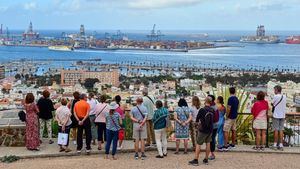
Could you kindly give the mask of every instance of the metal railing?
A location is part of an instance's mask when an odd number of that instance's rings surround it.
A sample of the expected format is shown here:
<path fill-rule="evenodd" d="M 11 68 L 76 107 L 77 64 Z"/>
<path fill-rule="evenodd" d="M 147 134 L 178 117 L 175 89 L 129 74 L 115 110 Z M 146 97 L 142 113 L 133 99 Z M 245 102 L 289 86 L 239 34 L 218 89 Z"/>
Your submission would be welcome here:
<path fill-rule="evenodd" d="M 254 145 L 255 143 L 255 131 L 252 126 L 253 116 L 249 113 L 239 113 L 237 121 L 237 143 L 239 144 L 250 145 Z M 284 135 L 284 145 L 287 146 L 300 146 L 300 113 L 290 113 L 286 114 L 285 126 Z M 266 147 L 267 147 L 274 142 L 274 133 L 272 127 L 272 118 L 268 118 L 268 126 L 266 134 L 267 135 L 266 140 Z M 125 127 L 125 138 L 128 139 L 132 139 L 132 123 L 128 115 L 130 110 L 126 110 Z M 171 115 L 174 114 L 172 110 Z M 171 120 L 173 121 L 172 117 Z"/>

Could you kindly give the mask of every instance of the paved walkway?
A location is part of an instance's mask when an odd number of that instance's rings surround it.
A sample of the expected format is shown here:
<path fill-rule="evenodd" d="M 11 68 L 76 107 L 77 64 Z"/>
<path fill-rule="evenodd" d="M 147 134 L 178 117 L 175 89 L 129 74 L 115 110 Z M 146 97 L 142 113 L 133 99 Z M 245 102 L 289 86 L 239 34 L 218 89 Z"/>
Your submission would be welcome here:
<path fill-rule="evenodd" d="M 51 145 L 45 140 L 43 144 L 41 145 L 40 149 L 41 150 L 36 152 L 30 151 L 29 151 L 24 147 L 0 147 L 0 158 L 7 155 L 14 155 L 18 156 L 22 158 L 39 158 L 52 157 L 69 156 L 73 156 L 77 155 L 76 151 L 76 146 L 72 143 L 70 141 L 70 147 L 73 151 L 69 153 L 59 153 L 58 151 L 58 147 L 55 143 Z M 234 149 L 229 152 L 234 152 L 255 153 L 263 153 L 290 154 L 296 154 L 300 155 L 300 147 L 288 147 L 283 150 L 285 151 L 275 151 L 270 149 L 266 149 L 264 152 L 252 150 L 252 146 L 249 146 L 239 145 Z M 133 141 L 125 141 L 121 152 L 124 153 L 134 152 L 134 146 Z M 91 154 L 103 154 L 104 150 L 99 151 L 97 150 L 97 146 L 92 146 L 92 149 Z M 169 150 L 175 150 L 175 143 L 173 142 L 169 142 L 168 144 Z M 150 151 L 156 151 L 156 149 L 155 148 L 151 148 L 147 150 Z M 85 151 L 82 151 L 82 154 L 85 154 Z M 181 147 L 183 147 L 183 144 L 181 144 Z"/>

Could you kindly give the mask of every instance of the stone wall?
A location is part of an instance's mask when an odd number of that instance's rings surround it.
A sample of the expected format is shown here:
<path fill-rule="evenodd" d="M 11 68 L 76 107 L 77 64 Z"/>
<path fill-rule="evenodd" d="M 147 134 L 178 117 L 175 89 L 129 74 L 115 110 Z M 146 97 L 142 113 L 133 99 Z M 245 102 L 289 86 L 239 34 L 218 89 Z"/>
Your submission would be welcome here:
<path fill-rule="evenodd" d="M 0 130 L 0 146 L 10 146 L 8 147 L 15 146 L 25 146 L 25 126 L 23 127 L 18 127 L 14 126 L 13 128 L 6 126 L 8 127 L 1 127 Z"/>
<path fill-rule="evenodd" d="M 5 111 L 0 111 L 0 147 L 3 146 L 25 146 L 25 123 L 21 122 L 18 118 L 18 111 L 20 110 L 9 110 Z"/>

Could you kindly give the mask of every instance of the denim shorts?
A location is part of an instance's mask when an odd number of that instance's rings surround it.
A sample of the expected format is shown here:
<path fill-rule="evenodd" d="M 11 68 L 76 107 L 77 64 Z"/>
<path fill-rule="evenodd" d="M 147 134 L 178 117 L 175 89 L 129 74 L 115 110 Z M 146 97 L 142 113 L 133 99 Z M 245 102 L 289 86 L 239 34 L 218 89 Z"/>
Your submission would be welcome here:
<path fill-rule="evenodd" d="M 272 121 L 272 125 L 274 130 L 277 131 L 283 131 L 284 130 L 284 126 L 285 120 L 284 118 L 273 118 Z"/>

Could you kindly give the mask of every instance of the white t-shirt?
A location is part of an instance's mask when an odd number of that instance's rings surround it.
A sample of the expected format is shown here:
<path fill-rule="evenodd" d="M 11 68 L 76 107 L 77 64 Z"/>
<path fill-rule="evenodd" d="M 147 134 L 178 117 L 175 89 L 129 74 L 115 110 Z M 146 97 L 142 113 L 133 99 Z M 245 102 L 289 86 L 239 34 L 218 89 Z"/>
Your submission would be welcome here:
<path fill-rule="evenodd" d="M 272 102 L 275 107 L 276 105 L 273 115 L 274 118 L 285 118 L 286 108 L 286 96 L 281 94 L 276 94 L 274 97 Z M 283 98 L 281 97 L 283 96 Z M 282 98 L 282 101 L 281 99 Z"/>
<path fill-rule="evenodd" d="M 198 110 L 195 106 L 191 106 L 192 114 L 192 121 L 195 122 L 196 122 L 196 120 L 198 113 L 200 109 L 200 107 Z"/>
<path fill-rule="evenodd" d="M 92 98 L 93 99 L 89 99 L 87 102 L 90 106 L 90 110 L 89 115 L 95 115 L 96 113 L 96 106 L 98 103 L 98 101 L 96 99 Z"/>
<path fill-rule="evenodd" d="M 63 122 L 67 119 L 65 118 L 68 118 L 68 122 L 67 122 L 66 126 L 68 126 L 72 124 L 72 122 L 70 118 L 71 114 L 72 115 L 69 108 L 66 106 L 60 106 L 56 111 L 56 115 L 59 120 Z M 63 126 L 61 125 L 59 124 L 59 126 Z"/>

